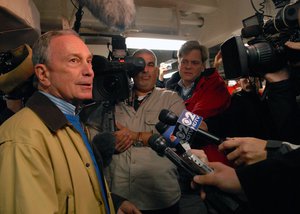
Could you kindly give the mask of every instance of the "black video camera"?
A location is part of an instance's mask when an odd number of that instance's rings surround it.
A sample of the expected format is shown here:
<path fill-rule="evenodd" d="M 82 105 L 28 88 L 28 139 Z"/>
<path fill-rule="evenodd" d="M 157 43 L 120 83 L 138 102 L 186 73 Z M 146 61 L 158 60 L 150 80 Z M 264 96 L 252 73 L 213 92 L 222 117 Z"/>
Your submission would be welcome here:
<path fill-rule="evenodd" d="M 221 48 L 224 70 L 226 79 L 232 79 L 251 76 L 256 77 L 260 77 L 267 73 L 275 72 L 285 67 L 290 63 L 300 62 L 300 51 L 290 49 L 285 46 L 285 42 L 289 41 L 300 42 L 300 30 L 299 26 L 300 18 L 299 16 L 300 0 L 293 4 L 287 4 L 291 1 L 286 1 L 272 0 L 276 8 L 281 7 L 274 18 L 264 22 L 264 15 L 261 13 L 255 13 L 257 14 L 243 20 L 244 27 L 241 32 L 241 36 L 236 36 L 229 39 L 222 44 Z M 248 41 L 245 45 L 243 39 L 247 39 Z"/>
<path fill-rule="evenodd" d="M 113 103 L 125 100 L 129 97 L 130 90 L 133 84 L 130 79 L 136 75 L 140 72 L 144 70 L 145 65 L 145 61 L 141 58 L 131 57 L 125 57 L 123 60 L 109 61 L 103 56 L 95 55 L 92 61 L 93 68 L 95 75 L 93 83 L 93 99 L 96 101 L 109 101 Z"/>

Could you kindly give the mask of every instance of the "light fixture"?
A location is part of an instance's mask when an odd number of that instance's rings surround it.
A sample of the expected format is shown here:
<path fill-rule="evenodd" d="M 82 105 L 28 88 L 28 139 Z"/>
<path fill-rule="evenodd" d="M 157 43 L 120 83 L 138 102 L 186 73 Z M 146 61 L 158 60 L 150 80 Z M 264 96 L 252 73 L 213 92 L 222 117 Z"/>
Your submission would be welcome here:
<path fill-rule="evenodd" d="M 126 40 L 126 44 L 127 48 L 132 49 L 137 49 L 144 48 L 154 50 L 178 50 L 181 46 L 182 44 L 186 42 L 186 40 L 169 39 L 153 38 L 133 37 L 127 37 Z"/>

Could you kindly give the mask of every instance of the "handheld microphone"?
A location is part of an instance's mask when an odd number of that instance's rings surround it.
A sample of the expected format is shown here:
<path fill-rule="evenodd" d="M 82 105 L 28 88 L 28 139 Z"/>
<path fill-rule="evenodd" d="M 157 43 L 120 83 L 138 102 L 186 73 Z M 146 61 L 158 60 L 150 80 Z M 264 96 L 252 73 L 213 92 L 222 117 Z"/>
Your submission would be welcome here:
<path fill-rule="evenodd" d="M 173 112 L 169 110 L 165 109 L 162 109 L 159 115 L 159 121 L 164 122 L 165 124 L 173 126 L 176 125 L 177 119 L 178 121 L 178 116 Z"/>
<path fill-rule="evenodd" d="M 185 153 L 187 150 L 191 149 L 189 143 L 182 140 L 173 135 L 173 133 L 175 126 L 170 126 L 160 121 L 155 125 L 155 126 L 158 132 L 164 137 L 168 144 L 167 144 L 169 147 L 176 148 L 176 153 L 181 154 Z"/>
<path fill-rule="evenodd" d="M 114 135 L 108 132 L 104 132 L 96 135 L 94 137 L 92 141 L 92 145 L 95 152 L 95 157 L 96 155 L 97 162 L 102 161 L 103 165 L 103 167 L 106 167 L 111 163 L 112 159 L 112 155 L 114 154 L 115 148 L 115 142 L 116 140 Z"/>
<path fill-rule="evenodd" d="M 158 134 L 154 134 L 149 138 L 148 143 L 152 149 L 158 153 L 161 156 L 165 155 L 168 159 L 172 161 L 175 165 L 187 172 L 190 176 L 193 176 L 201 174 L 206 174 L 211 172 L 214 171 L 201 160 L 196 156 L 192 154 L 189 150 L 179 155 L 171 148 L 167 146 L 167 143 L 163 136 L 162 136 Z"/>
<path fill-rule="evenodd" d="M 135 12 L 136 14 L 134 2 L 133 0 L 115 0 L 111 1 L 105 0 L 78 0 L 80 5 L 84 6 L 88 7 L 87 8 L 93 15 L 95 17 L 107 25 L 107 26 L 116 28 L 120 30 L 124 30 L 124 29 L 132 24 L 135 18 Z"/>
<path fill-rule="evenodd" d="M 166 124 L 171 125 L 176 125 L 174 129 L 173 135 L 174 135 L 180 139 L 182 139 L 191 143 L 195 138 L 201 140 L 208 143 L 212 143 L 216 145 L 220 145 L 223 141 L 223 140 L 216 136 L 200 128 L 198 128 L 200 125 L 202 121 L 202 117 L 201 117 L 186 110 L 184 110 L 179 118 L 173 113 L 170 111 L 165 109 L 160 112 L 160 113 L 159 117 L 160 121 Z M 173 122 L 176 121 L 175 123 Z"/>
<path fill-rule="evenodd" d="M 186 153 L 180 156 L 175 153 L 171 148 L 167 146 L 167 142 L 163 137 L 158 134 L 154 134 L 149 138 L 148 143 L 153 150 L 157 152 L 160 156 L 164 156 L 164 155 L 178 167 L 188 173 L 192 177 L 196 175 L 201 175 L 213 172 L 213 169 L 208 166 L 196 156 L 191 157 L 191 153 Z M 239 210 L 243 209 L 241 201 L 236 197 L 232 195 L 225 193 L 214 187 L 208 186 L 203 186 L 206 193 L 206 200 L 217 210 L 221 213 L 225 214 L 240 213 Z"/>

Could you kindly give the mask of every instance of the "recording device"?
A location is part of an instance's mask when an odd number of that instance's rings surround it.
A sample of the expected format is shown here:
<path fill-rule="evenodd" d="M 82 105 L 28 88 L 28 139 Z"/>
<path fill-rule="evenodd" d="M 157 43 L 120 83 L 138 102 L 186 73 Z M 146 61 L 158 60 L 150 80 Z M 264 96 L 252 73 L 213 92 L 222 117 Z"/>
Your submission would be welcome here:
<path fill-rule="evenodd" d="M 171 126 L 175 125 L 173 133 L 174 136 L 181 140 L 182 140 L 186 141 L 193 145 L 193 142 L 203 141 L 206 143 L 212 143 L 218 145 L 220 145 L 223 141 L 223 140 L 216 136 L 200 128 L 199 127 L 202 121 L 202 117 L 199 116 L 193 113 L 186 110 L 184 110 L 181 114 L 179 118 L 176 115 L 176 114 L 168 110 L 164 109 L 160 112 L 159 116 L 159 120 L 163 123 Z M 163 131 L 161 127 L 163 127 L 162 125 L 158 125 L 160 129 L 159 132 Z M 175 123 L 174 125 L 174 121 L 176 121 Z"/>
<path fill-rule="evenodd" d="M 162 109 L 159 115 L 159 121 L 166 123 L 168 125 L 175 125 L 178 119 L 178 117 L 175 113 L 171 111 L 166 109 Z"/>
<path fill-rule="evenodd" d="M 125 28 L 130 26 L 133 22 L 135 18 L 135 8 L 134 1 L 132 0 L 112 0 L 114 1 L 108 0 L 78 0 L 80 6 L 86 6 L 87 8 L 93 15 L 95 17 L 108 26 L 114 28 L 121 30 L 124 30 Z"/>
<path fill-rule="evenodd" d="M 115 148 L 115 142 L 116 140 L 114 135 L 108 132 L 103 132 L 103 133 L 95 135 L 92 141 L 92 145 L 95 152 L 96 149 L 95 155 L 97 159 L 97 163 L 101 163 L 99 162 L 100 160 L 103 164 L 103 167 L 107 167 L 110 163 L 112 160 L 112 155 L 114 154 Z"/>
<path fill-rule="evenodd" d="M 15 49 L 3 52 L 0 52 L 0 74 L 4 74 L 14 69 L 15 68 L 23 62 L 28 55 L 29 53 L 27 49 L 23 44 L 22 46 L 20 46 Z"/>
<path fill-rule="evenodd" d="M 275 72 L 285 67 L 290 63 L 294 63 L 300 60 L 300 52 L 298 51 L 287 48 L 284 44 L 288 41 L 292 41 L 296 42 L 300 41 L 299 31 L 300 33 L 299 23 L 300 21 L 298 17 L 300 5 L 300 0 L 293 4 L 288 4 L 289 1 L 272 1 L 277 8 L 282 7 L 277 13 L 275 17 L 265 22 L 263 13 L 257 13 L 253 16 L 247 18 L 243 20 L 243 25 L 244 27 L 241 32 L 241 36 L 235 36 L 222 43 L 221 48 L 224 70 L 226 79 L 232 79 L 251 76 L 256 77 L 260 77 L 267 73 Z M 248 40 L 247 42 L 243 40 Z"/>
<path fill-rule="evenodd" d="M 189 143 L 176 137 L 173 133 L 175 126 L 170 126 L 160 121 L 155 125 L 155 127 L 160 134 L 164 137 L 168 144 L 167 145 L 172 148 L 175 148 L 177 154 L 182 154 L 191 148 Z"/>
<path fill-rule="evenodd" d="M 113 60 L 120 59 L 124 59 L 127 55 L 127 49 L 125 39 L 125 37 L 119 35 L 116 35 L 112 36 L 112 50 L 110 58 Z"/>
<path fill-rule="evenodd" d="M 114 103 L 120 101 L 127 99 L 129 97 L 129 93 L 132 86 L 130 79 L 136 75 L 140 72 L 144 70 L 145 65 L 145 61 L 141 58 L 133 57 L 126 57 L 121 61 L 108 61 L 104 56 L 95 55 L 92 60 L 92 64 L 95 75 L 93 83 L 93 99 L 96 101 L 109 101 Z"/>
<path fill-rule="evenodd" d="M 93 84 L 93 102 L 84 105 L 80 112 L 80 117 L 83 122 L 90 127 L 95 130 L 101 133 L 104 132 L 112 132 L 116 131 L 114 112 L 115 104 L 119 102 L 129 98 L 130 91 L 132 87 L 130 78 L 133 77 L 143 70 L 145 66 L 145 62 L 142 58 L 130 57 L 126 57 L 121 61 L 108 61 L 104 56 L 94 55 L 92 62 L 93 69 L 95 74 Z"/>
<path fill-rule="evenodd" d="M 181 154 L 179 155 L 171 148 L 167 146 L 167 142 L 164 137 L 158 134 L 154 134 L 149 138 L 148 143 L 153 150 L 157 152 L 160 156 L 164 156 L 164 155 L 170 159 L 174 164 L 183 169 L 190 175 L 193 176 L 201 174 L 206 174 L 211 172 L 214 171 L 196 156 L 194 155 L 189 151 L 185 151 Z"/>
<path fill-rule="evenodd" d="M 4 52 L 0 52 L 0 94 L 4 96 L 9 99 L 17 99 L 26 98 L 30 97 L 35 90 L 36 90 L 33 85 L 33 77 L 34 71 L 32 62 L 31 58 L 32 54 L 32 50 L 26 43 L 14 49 Z"/>
<path fill-rule="evenodd" d="M 165 156 L 171 161 L 178 167 L 183 170 L 191 176 L 191 178 L 196 175 L 201 175 L 213 172 L 213 169 L 208 166 L 196 156 L 192 155 L 189 150 L 180 155 L 176 154 L 171 148 L 167 146 L 167 143 L 163 136 L 161 136 L 158 134 L 154 134 L 149 138 L 148 143 L 153 150 L 157 152 L 157 154 L 161 156 Z M 216 188 L 208 186 L 203 186 L 206 193 L 206 200 L 218 211 L 223 214 L 242 213 L 242 202 L 237 198 L 229 194 L 223 192 Z"/>

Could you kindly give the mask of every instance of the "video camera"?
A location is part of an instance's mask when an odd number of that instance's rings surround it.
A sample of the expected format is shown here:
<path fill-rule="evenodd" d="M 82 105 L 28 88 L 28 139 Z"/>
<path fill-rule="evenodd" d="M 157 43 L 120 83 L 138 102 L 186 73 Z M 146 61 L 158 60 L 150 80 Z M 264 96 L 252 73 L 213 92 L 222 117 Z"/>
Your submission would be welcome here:
<path fill-rule="evenodd" d="M 241 36 L 235 36 L 224 42 L 221 46 L 224 70 L 226 79 L 232 79 L 251 76 L 256 77 L 260 77 L 267 73 L 275 72 L 285 67 L 290 63 L 300 61 L 300 55 L 299 51 L 292 50 L 283 45 L 288 41 L 292 41 L 296 42 L 300 41 L 299 31 L 300 32 L 299 24 L 300 20 L 300 0 L 292 4 L 287 4 L 291 1 L 272 0 L 276 8 L 280 8 L 274 18 L 272 18 L 265 22 L 263 13 L 257 13 L 253 16 L 247 18 L 243 20 L 243 25 L 244 27 L 241 32 Z M 247 39 L 248 41 L 245 45 L 243 39 Z"/>
<path fill-rule="evenodd" d="M 23 44 L 18 47 L 17 48 L 2 52 L 0 52 L 0 97 L 7 99 L 25 99 L 29 98 L 36 89 L 33 85 L 33 76 L 34 72 L 33 67 L 31 60 L 31 52 L 31 48 L 27 45 Z"/>
<path fill-rule="evenodd" d="M 145 61 L 141 58 L 131 57 L 125 57 L 124 59 L 115 61 L 108 61 L 104 56 L 94 55 L 92 62 L 93 68 L 95 75 L 93 85 L 93 97 L 95 101 L 109 101 L 113 103 L 127 99 L 129 96 L 130 90 L 132 86 L 132 83 L 130 79 L 136 75 L 140 72 L 144 70 L 145 65 Z"/>

